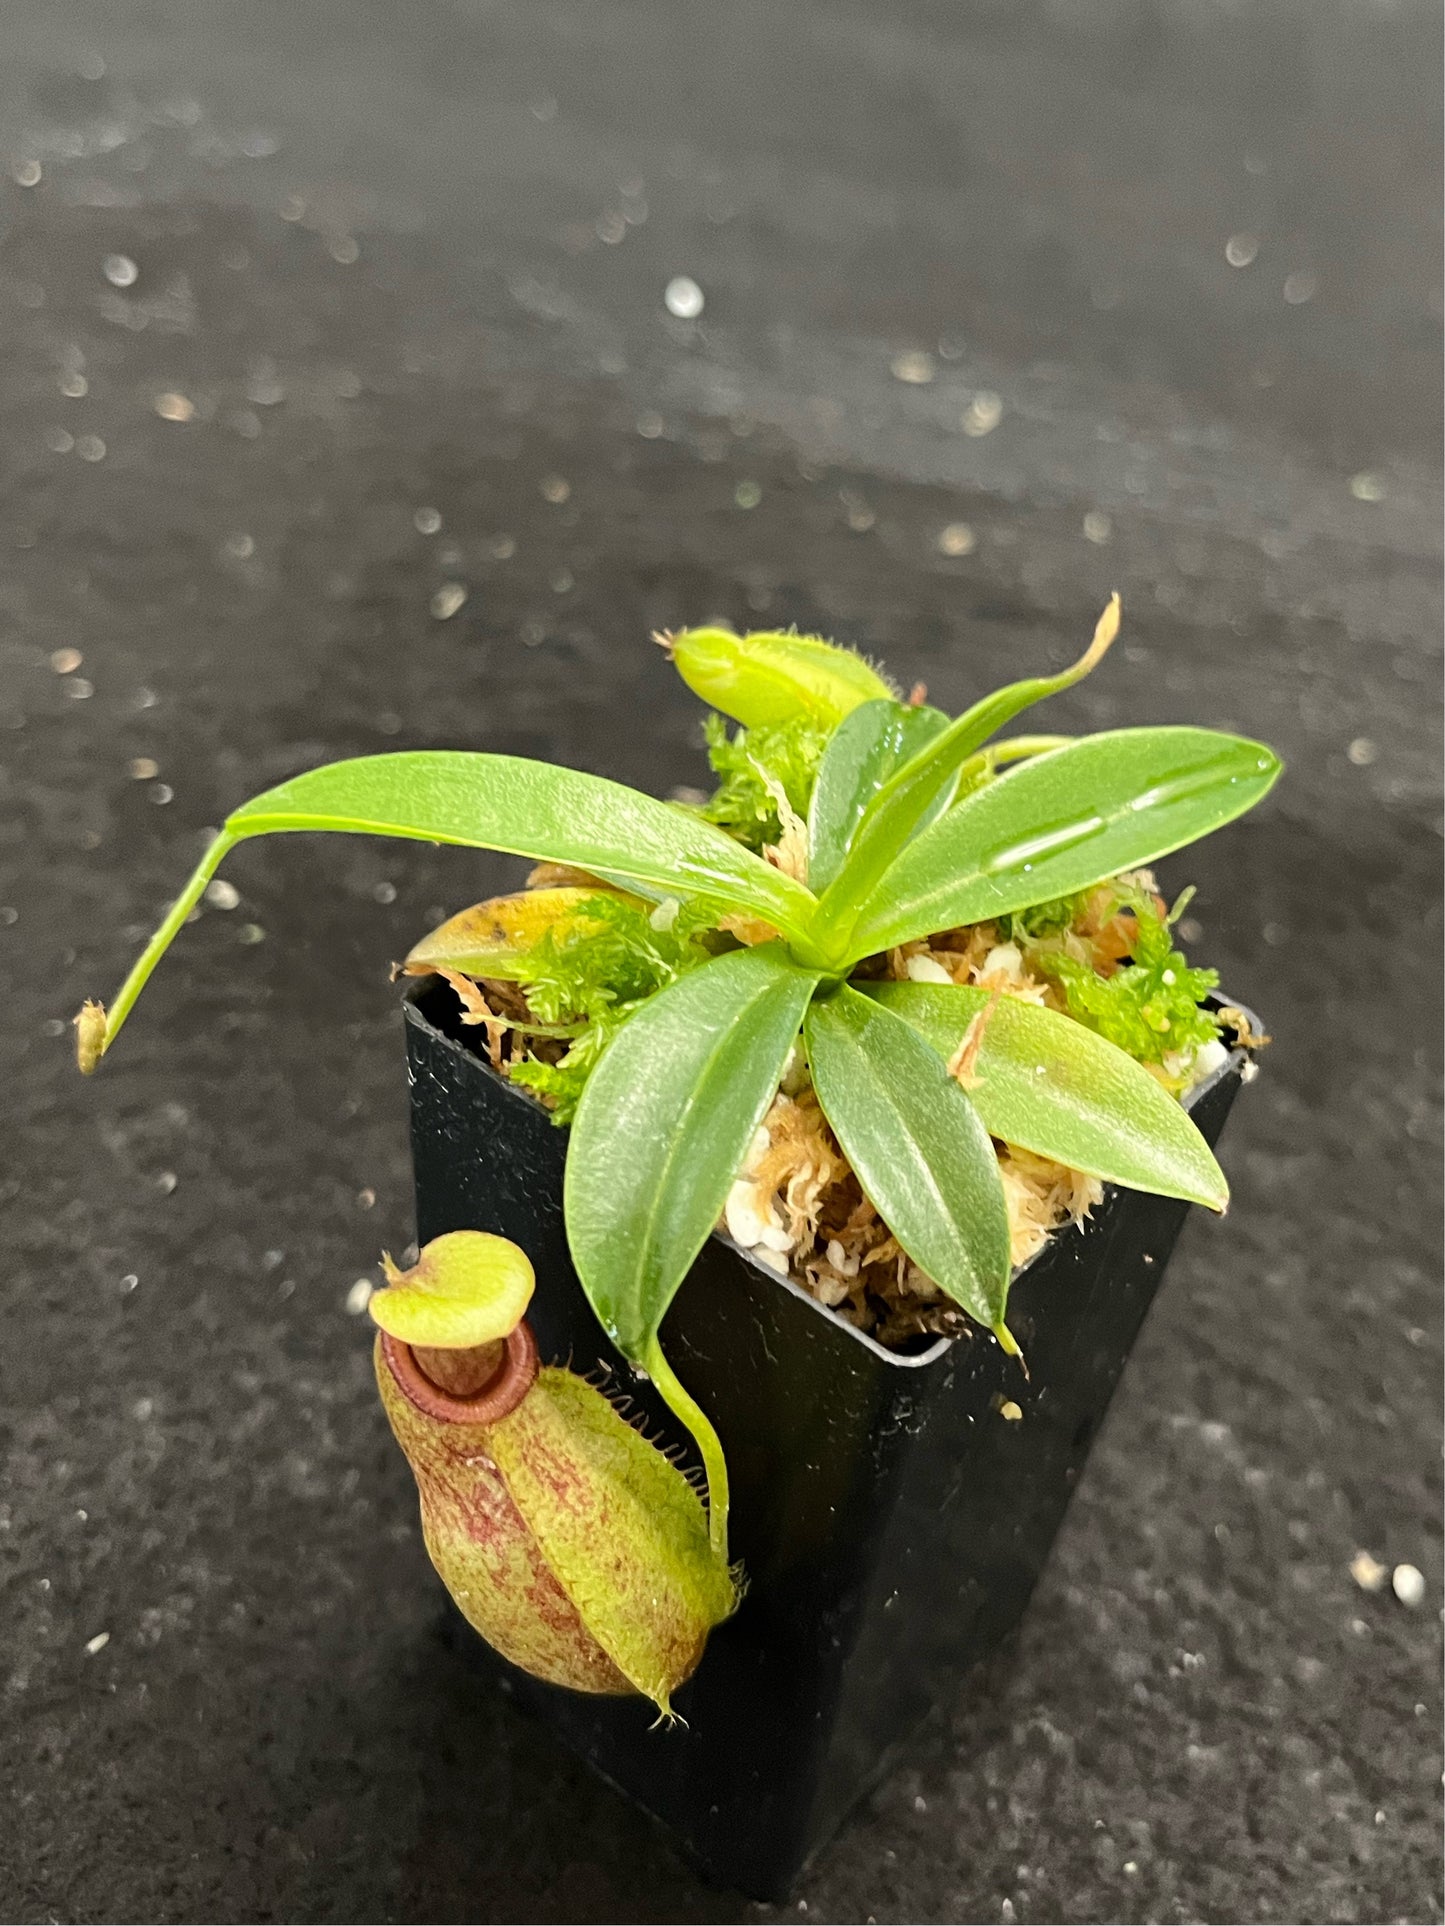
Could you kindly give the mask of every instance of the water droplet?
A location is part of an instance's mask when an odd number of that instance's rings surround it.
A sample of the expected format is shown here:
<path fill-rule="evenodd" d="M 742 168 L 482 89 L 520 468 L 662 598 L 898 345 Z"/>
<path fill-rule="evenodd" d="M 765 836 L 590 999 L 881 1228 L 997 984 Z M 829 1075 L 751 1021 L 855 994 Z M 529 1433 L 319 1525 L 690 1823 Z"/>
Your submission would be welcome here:
<path fill-rule="evenodd" d="M 1314 274 L 1304 271 L 1298 271 L 1288 275 L 1283 285 L 1283 298 L 1286 303 L 1292 305 L 1301 305 L 1310 301 L 1318 290 L 1318 281 Z"/>
<path fill-rule="evenodd" d="M 1373 740 L 1361 737 L 1352 741 L 1348 746 L 1347 753 L 1350 762 L 1356 766 L 1367 766 L 1376 761 L 1378 754 L 1378 746 Z"/>
<path fill-rule="evenodd" d="M 1367 503 L 1376 503 L 1383 500 L 1386 492 L 1383 479 L 1379 474 L 1367 471 L 1354 475 L 1350 481 L 1350 492 L 1356 500 Z"/>
<path fill-rule="evenodd" d="M 911 385 L 925 385 L 933 381 L 936 370 L 933 356 L 926 351 L 904 351 L 893 357 L 890 366 L 891 373 L 898 381 Z"/>
<path fill-rule="evenodd" d="M 1113 530 L 1112 519 L 1106 514 L 1099 511 L 1089 511 L 1083 518 L 1083 532 L 1086 539 L 1097 545 L 1103 545 L 1110 541 Z"/>
<path fill-rule="evenodd" d="M 976 546 L 976 539 L 973 529 L 966 523 L 959 522 L 946 525 L 937 536 L 937 548 L 945 555 L 959 557 L 972 553 Z"/>
<path fill-rule="evenodd" d="M 689 320 L 697 318 L 704 311 L 705 297 L 702 290 L 696 281 L 686 275 L 679 275 L 668 281 L 664 291 L 664 303 L 669 313 L 680 319 Z"/>
<path fill-rule="evenodd" d="M 599 240 L 608 245 L 618 245 L 627 235 L 627 224 L 622 214 L 615 210 L 607 210 L 597 218 L 594 230 Z"/>
<path fill-rule="evenodd" d="M 414 525 L 418 532 L 426 536 L 435 535 L 443 526 L 443 519 L 436 507 L 422 506 L 417 509 L 413 517 Z"/>
<path fill-rule="evenodd" d="M 1425 1598 L 1426 1584 L 1423 1574 L 1413 1564 L 1401 1563 L 1394 1568 L 1391 1581 L 1393 1591 L 1400 1603 L 1410 1608 L 1417 1607 Z"/>
<path fill-rule="evenodd" d="M 102 263 L 102 271 L 107 281 L 117 288 L 127 288 L 136 282 L 139 270 L 134 260 L 124 254 L 117 254 L 106 255 Z"/>
<path fill-rule="evenodd" d="M 94 692 L 94 684 L 84 677 L 76 676 L 68 679 L 64 685 L 66 694 L 74 699 L 83 700 L 92 696 Z"/>
<path fill-rule="evenodd" d="M 72 674 L 82 666 L 83 656 L 81 650 L 71 647 L 55 650 L 50 657 L 50 667 L 56 673 L 62 675 Z"/>
<path fill-rule="evenodd" d="M 966 435 L 976 438 L 989 434 L 997 427 L 1002 418 L 1003 406 L 1001 398 L 991 391 L 982 390 L 976 393 L 961 418 L 961 425 Z"/>
<path fill-rule="evenodd" d="M 1223 777 L 1218 768 L 1203 767 L 1166 779 L 1132 799 L 1128 807 L 1135 813 L 1168 807 L 1186 801 L 1195 796 L 1216 791 L 1223 785 L 1230 785 L 1239 780 L 1244 772 L 1240 770 Z M 1269 766 L 1267 759 L 1258 759 L 1254 767 L 1263 774 Z"/>
<path fill-rule="evenodd" d="M 206 900 L 215 908 L 225 911 L 233 910 L 238 907 L 241 899 L 239 892 L 235 886 L 225 879 L 216 879 L 208 884 L 205 893 Z"/>
<path fill-rule="evenodd" d="M 128 774 L 134 781 L 152 781 L 159 775 L 159 764 L 151 757 L 138 757 L 131 760 L 128 765 Z"/>
<path fill-rule="evenodd" d="M 493 537 L 488 546 L 489 553 L 497 560 L 507 560 L 515 555 L 517 546 L 515 539 L 506 533 Z"/>
<path fill-rule="evenodd" d="M 84 1647 L 86 1654 L 91 1657 L 98 1655 L 110 1641 L 111 1635 L 107 1630 L 96 1635 L 87 1641 Z"/>
<path fill-rule="evenodd" d="M 345 1297 L 345 1309 L 350 1315 L 362 1315 L 366 1310 L 373 1292 L 373 1285 L 369 1279 L 359 1278 L 353 1284 Z"/>
<path fill-rule="evenodd" d="M 165 1170 L 158 1173 L 155 1182 L 156 1188 L 166 1195 L 173 1194 L 178 1185 L 178 1176 L 174 1171 Z"/>
<path fill-rule="evenodd" d="M 155 411 L 162 419 L 173 422 L 182 423 L 190 421 L 196 413 L 194 402 L 179 392 L 169 391 L 160 394 L 156 397 L 154 405 Z"/>
<path fill-rule="evenodd" d="M 77 372 L 68 372 L 60 378 L 58 385 L 61 393 L 68 398 L 83 398 L 88 392 L 88 382 L 85 376 Z"/>
<path fill-rule="evenodd" d="M 762 501 L 762 489 L 756 481 L 745 480 L 738 483 L 734 492 L 734 501 L 740 509 L 749 510 L 756 507 Z"/>
<path fill-rule="evenodd" d="M 76 440 L 75 450 L 82 460 L 92 463 L 97 463 L 105 458 L 107 451 L 106 443 L 97 435 L 83 435 Z"/>
<path fill-rule="evenodd" d="M 1225 256 L 1228 263 L 1235 268 L 1244 268 L 1250 265 L 1257 257 L 1260 247 L 1259 237 L 1251 233 L 1242 232 L 1230 236 L 1225 245 Z"/>
<path fill-rule="evenodd" d="M 75 448 L 75 439 L 66 429 L 59 427 L 53 427 L 46 430 L 46 444 L 51 451 L 57 454 L 67 454 Z"/>
<path fill-rule="evenodd" d="M 270 362 L 260 362 L 253 369 L 247 384 L 247 398 L 257 406 L 276 406 L 284 400 L 285 390 Z"/>
<path fill-rule="evenodd" d="M 397 897 L 397 890 L 395 885 L 389 881 L 383 880 L 373 885 L 372 894 L 377 903 L 388 905 L 395 902 Z"/>
<path fill-rule="evenodd" d="M 636 431 L 640 437 L 651 440 L 660 438 L 664 434 L 665 424 L 662 416 L 654 411 L 648 410 L 639 414 L 636 420 Z"/>
<path fill-rule="evenodd" d="M 564 478 L 555 474 L 544 477 L 539 485 L 544 499 L 555 505 L 561 505 L 569 499 L 571 492 L 571 484 Z"/>
<path fill-rule="evenodd" d="M 328 251 L 332 259 L 339 264 L 346 265 L 354 264 L 359 258 L 360 252 L 359 244 L 353 235 L 341 235 L 332 238 L 328 245 Z"/>
<path fill-rule="evenodd" d="M 459 582 L 449 582 L 438 588 L 430 599 L 430 613 L 438 620 L 449 620 L 460 610 L 468 598 L 468 588 Z"/>
<path fill-rule="evenodd" d="M 543 123 L 549 122 L 555 118 L 558 110 L 558 102 L 554 96 L 544 95 L 533 100 L 530 104 L 530 111 L 535 119 Z"/>
<path fill-rule="evenodd" d="M 1377 1592 L 1382 1589 L 1389 1575 L 1389 1567 L 1379 1562 L 1366 1550 L 1361 1549 L 1356 1551 L 1349 1568 L 1355 1583 L 1366 1592 Z"/>
<path fill-rule="evenodd" d="M 244 531 L 236 531 L 227 537 L 224 546 L 225 554 L 239 560 L 251 559 L 255 551 L 255 542 L 252 536 Z"/>
<path fill-rule="evenodd" d="M 162 782 L 156 782 L 151 787 L 148 793 L 151 801 L 158 806 L 164 806 L 170 803 L 174 797 L 174 790 L 169 784 Z"/>
<path fill-rule="evenodd" d="M 981 866 L 985 874 L 997 874 L 1011 870 L 1029 871 L 1041 857 L 1060 854 L 1098 835 L 1107 826 L 1104 818 L 1094 814 L 1043 828 L 1028 837 L 1006 845 L 985 856 Z"/>
<path fill-rule="evenodd" d="M 25 188 L 32 188 L 38 185 L 42 178 L 42 169 L 39 162 L 32 159 L 19 162 L 12 168 L 12 176 L 18 185 Z"/>

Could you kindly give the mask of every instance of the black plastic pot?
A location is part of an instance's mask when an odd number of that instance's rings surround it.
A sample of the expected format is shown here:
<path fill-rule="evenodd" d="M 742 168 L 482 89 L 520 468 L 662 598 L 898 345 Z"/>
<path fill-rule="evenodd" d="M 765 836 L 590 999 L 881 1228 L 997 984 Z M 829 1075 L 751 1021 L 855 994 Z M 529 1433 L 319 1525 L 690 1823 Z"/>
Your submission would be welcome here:
<path fill-rule="evenodd" d="M 939 1340 L 910 1356 L 886 1351 L 719 1235 L 710 1239 L 670 1308 L 661 1336 L 672 1366 L 711 1417 L 727 1453 L 733 1486 L 732 1551 L 745 1562 L 750 1587 L 737 1615 L 713 1634 L 699 1671 L 675 1699 L 685 1724 L 659 1730 L 647 1702 L 576 1695 L 521 1675 L 464 1628 L 467 1649 L 609 1781 L 666 1824 L 708 1876 L 760 1899 L 777 1899 L 858 1798 L 886 1772 L 892 1748 L 1021 1617 L 1188 1206 L 1139 1193 L 1112 1190 L 1085 1230 L 1059 1235 L 1013 1282 L 1008 1320 L 1028 1355 L 1029 1382 L 988 1335 Z M 587 1373 L 602 1365 L 646 1413 L 650 1432 L 691 1451 L 670 1413 L 610 1347 L 582 1293 L 568 1254 L 561 1207 L 566 1138 L 534 1101 L 493 1072 L 453 1027 L 454 997 L 423 983 L 405 1005 L 419 1240 L 468 1226 L 505 1234 L 527 1249 L 539 1278 L 530 1318 L 545 1358 Z M 1239 1050 L 1192 1098 L 1191 1114 L 1208 1140 L 1218 1137 L 1248 1058 Z M 1023 1406 L 1022 1421 L 1000 1415 L 1005 1399 Z"/>

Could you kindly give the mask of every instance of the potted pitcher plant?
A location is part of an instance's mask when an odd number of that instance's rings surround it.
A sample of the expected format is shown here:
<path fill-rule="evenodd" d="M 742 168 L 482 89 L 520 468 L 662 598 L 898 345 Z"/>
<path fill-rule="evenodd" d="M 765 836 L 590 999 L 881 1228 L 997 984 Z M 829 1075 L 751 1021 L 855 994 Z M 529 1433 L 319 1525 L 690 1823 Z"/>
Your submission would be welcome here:
<path fill-rule="evenodd" d="M 1120 626 L 1116 596 L 1072 668 L 999 688 L 952 718 L 819 637 L 702 629 L 657 638 L 702 701 L 716 788 L 704 802 L 663 802 L 582 771 L 501 755 L 440 750 L 357 758 L 298 775 L 234 811 L 117 995 L 77 1017 L 80 1065 L 94 1070 L 230 848 L 258 834 L 328 830 L 488 848 L 532 859 L 527 887 L 464 910 L 418 941 L 402 963 L 420 1255 L 372 1297 L 381 1402 L 418 1479 L 426 1542 L 479 1660 L 610 1779 L 667 1822 L 711 1875 L 776 1898 L 942 1688 L 1017 1622 L 1190 1202 L 1222 1212 L 1229 1190 L 1211 1147 L 1261 1040 L 1257 1023 L 1177 948 L 1178 917 L 1149 866 L 1253 807 L 1281 769 L 1262 744 L 1192 726 L 1131 728 L 1074 738 L 1000 731 L 1098 666 Z"/>

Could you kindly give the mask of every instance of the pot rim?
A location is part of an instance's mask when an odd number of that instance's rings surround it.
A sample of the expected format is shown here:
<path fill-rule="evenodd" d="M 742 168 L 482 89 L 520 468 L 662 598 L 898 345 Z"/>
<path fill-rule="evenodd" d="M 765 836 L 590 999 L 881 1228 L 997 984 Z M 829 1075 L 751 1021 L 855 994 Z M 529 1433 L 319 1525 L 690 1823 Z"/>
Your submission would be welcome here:
<path fill-rule="evenodd" d="M 927 1348 L 913 1353 L 892 1352 L 822 1303 L 792 1280 L 759 1261 L 751 1251 L 741 1246 L 724 1230 L 715 1230 L 709 1235 L 736 1253 L 773 1286 L 784 1289 L 889 1366 L 920 1370 L 938 1362 L 965 1334 L 941 1335 Z M 420 1007 L 421 997 L 434 989 L 440 979 L 427 975 L 409 980 L 403 993 L 404 1017 L 453 1050 L 461 1054 L 523 1102 L 536 1103 L 524 1089 L 501 1076 L 480 1052 L 436 1024 Z M 1255 1052 L 1236 1041 L 1224 1062 L 1181 1097 L 1187 1113 L 1227 1076 L 1239 1072 L 1254 1060 Z M 1239 1011 L 1255 1034 L 1264 1033 L 1258 1016 L 1246 1005 L 1219 990 L 1205 999 L 1209 1008 Z M 1057 1238 L 1066 1234 L 1067 1227 L 1054 1233 L 1032 1257 L 1011 1272 L 1010 1290 L 1051 1251 Z M 1104 1184 L 1104 1209 L 1125 1186 Z"/>

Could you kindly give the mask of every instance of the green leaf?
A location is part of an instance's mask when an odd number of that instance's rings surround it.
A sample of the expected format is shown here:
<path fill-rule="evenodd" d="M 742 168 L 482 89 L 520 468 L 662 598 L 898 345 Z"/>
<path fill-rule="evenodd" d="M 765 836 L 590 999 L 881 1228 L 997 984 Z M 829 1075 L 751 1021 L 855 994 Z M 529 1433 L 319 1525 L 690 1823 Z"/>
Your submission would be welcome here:
<path fill-rule="evenodd" d="M 486 848 L 572 865 L 667 895 L 693 895 L 714 904 L 761 918 L 792 940 L 801 955 L 812 959 L 811 925 L 818 904 L 809 891 L 695 815 L 594 775 L 523 759 L 479 752 L 405 752 L 340 762 L 306 773 L 248 802 L 230 817 L 130 971 L 109 1011 L 89 1002 L 78 1017 L 77 1056 L 82 1071 L 92 1073 L 114 1040 L 154 969 L 193 911 L 226 854 L 241 840 L 262 834 L 313 830 L 369 834 Z"/>
<path fill-rule="evenodd" d="M 843 719 L 829 740 L 820 763 L 809 812 L 809 884 L 815 894 L 821 894 L 839 873 L 869 805 L 896 771 L 949 725 L 946 717 L 936 709 L 880 700 L 863 703 Z M 935 800 L 933 814 L 947 805 L 949 792 L 946 784 Z"/>
<path fill-rule="evenodd" d="M 642 1363 L 675 1291 L 716 1222 L 754 1134 L 773 1097 L 818 976 L 793 964 L 777 944 L 732 953 L 696 969 L 642 1005 L 612 1040 L 584 1090 L 569 1144 L 564 1193 L 569 1243 L 582 1285 L 608 1333 L 631 1362 Z"/>
<path fill-rule="evenodd" d="M 277 831 L 315 829 L 377 834 L 486 848 L 632 877 L 763 917 L 792 935 L 803 930 L 813 906 L 809 892 L 694 815 L 595 775 L 515 757 L 471 752 L 419 751 L 353 759 L 305 773 L 242 806 L 227 822 L 227 831 L 235 838 Z"/>
<path fill-rule="evenodd" d="M 1281 762 L 1267 746 L 1199 728 L 1167 727 L 1100 733 L 1024 762 L 956 806 L 903 850 L 865 905 L 848 945 L 851 960 L 939 930 L 984 920 L 1080 889 L 1170 853 L 1243 814 L 1268 792 L 1280 772 Z"/>
<path fill-rule="evenodd" d="M 805 1037 L 818 1100 L 864 1191 L 908 1255 L 944 1290 L 984 1325 L 997 1329 L 1002 1321 L 1010 1274 L 1010 1243 L 1006 1204 L 994 1148 L 979 1115 L 937 1054 L 901 1017 L 845 985 L 811 1005 L 805 1023 Z"/>
<path fill-rule="evenodd" d="M 968 1094 L 990 1135 L 1113 1183 L 1223 1209 L 1228 1201 L 1228 1185 L 1209 1147 L 1180 1104 L 1145 1069 L 1117 1047 L 1070 1017 L 1006 996 L 997 1002 L 983 1028 Z M 986 989 L 903 982 L 861 985 L 868 996 L 907 1022 L 947 1062 L 952 1059 L 972 1024 L 994 999 Z"/>
<path fill-rule="evenodd" d="M 1115 593 L 1099 620 L 1089 650 L 1066 670 L 1054 676 L 1025 679 L 994 692 L 971 707 L 898 769 L 868 808 L 843 871 L 832 882 L 826 894 L 822 920 L 847 920 L 869 897 L 899 850 L 936 814 L 940 800 L 948 794 L 965 764 L 990 737 L 1026 708 L 1073 685 L 1090 672 L 1107 651 L 1119 629 L 1119 598 Z"/>

